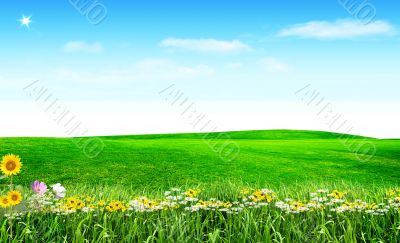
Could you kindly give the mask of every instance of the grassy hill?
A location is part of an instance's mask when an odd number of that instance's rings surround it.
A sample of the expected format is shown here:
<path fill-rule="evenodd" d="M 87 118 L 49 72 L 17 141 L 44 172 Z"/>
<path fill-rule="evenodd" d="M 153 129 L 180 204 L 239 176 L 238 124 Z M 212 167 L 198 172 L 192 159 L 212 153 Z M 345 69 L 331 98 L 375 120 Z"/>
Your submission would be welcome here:
<path fill-rule="evenodd" d="M 311 139 L 336 139 L 341 136 L 348 135 L 346 134 L 334 133 L 330 132 L 318 131 L 294 130 L 250 130 L 246 131 L 217 132 L 207 134 L 207 137 L 211 138 L 220 136 L 222 134 L 228 134 L 230 138 L 235 139 L 247 139 L 270 140 L 288 140 Z M 108 136 L 102 138 L 115 139 L 125 139 L 129 138 L 140 139 L 148 139 L 171 138 L 202 139 L 206 134 L 202 133 L 180 133 L 178 134 L 152 134 L 140 135 L 118 136 Z M 364 137 L 355 135 L 351 135 L 358 139 L 366 138 Z"/>
<path fill-rule="evenodd" d="M 282 130 L 270 130 L 266 131 L 243 131 L 226 133 L 240 146 L 240 154 L 233 162 L 223 161 L 207 144 L 203 139 L 204 134 L 171 134 L 100 137 L 105 146 L 103 152 L 95 159 L 88 159 L 74 143 L 74 139 L 64 138 L 0 138 L 0 154 L 13 153 L 21 156 L 24 166 L 22 174 L 16 179 L 18 183 L 25 184 L 37 179 L 51 183 L 58 182 L 68 184 L 83 183 L 112 185 L 116 184 L 129 185 L 136 188 L 166 188 L 172 185 L 207 183 L 224 180 L 235 180 L 253 184 L 268 184 L 273 185 L 302 183 L 337 182 L 356 182 L 362 185 L 383 184 L 396 185 L 400 184 L 400 140 L 383 140 L 356 136 L 352 139 L 372 142 L 378 148 L 375 155 L 369 162 L 362 162 L 338 139 L 344 135 L 326 132 Z M 216 133 L 209 136 L 216 138 L 222 134 Z"/>

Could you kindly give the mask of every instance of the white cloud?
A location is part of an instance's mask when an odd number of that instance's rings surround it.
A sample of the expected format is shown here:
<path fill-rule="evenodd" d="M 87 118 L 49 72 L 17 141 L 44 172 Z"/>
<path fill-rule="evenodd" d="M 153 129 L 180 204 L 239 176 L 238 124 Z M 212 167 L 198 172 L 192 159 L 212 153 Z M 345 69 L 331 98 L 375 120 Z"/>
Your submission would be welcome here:
<path fill-rule="evenodd" d="M 136 73 L 143 77 L 150 78 L 164 79 L 184 77 L 191 77 L 214 74 L 215 70 L 206 65 L 201 64 L 192 66 L 178 64 L 171 60 L 167 59 L 145 59 L 134 64 L 134 69 Z"/>
<path fill-rule="evenodd" d="M 238 40 L 226 41 L 222 40 L 210 39 L 185 39 L 171 38 L 167 38 L 160 43 L 161 47 L 172 48 L 176 48 L 186 50 L 202 52 L 214 52 L 221 53 L 234 52 L 250 50 L 251 48 L 247 45 Z"/>
<path fill-rule="evenodd" d="M 183 65 L 167 59 L 148 58 L 150 59 L 144 59 L 124 68 L 115 69 L 99 68 L 94 71 L 92 70 L 73 70 L 66 68 L 60 68 L 56 70 L 55 75 L 59 80 L 89 83 L 91 82 L 100 83 L 121 83 L 133 81 L 161 80 L 182 79 L 190 80 L 195 78 L 213 75 L 216 71 L 214 69 L 206 65 L 201 64 L 195 65 Z"/>
<path fill-rule="evenodd" d="M 338 20 L 334 22 L 320 21 L 313 21 L 305 23 L 295 25 L 291 27 L 281 30 L 277 36 L 286 37 L 294 36 L 307 38 L 328 39 L 342 39 L 374 35 L 389 35 L 394 33 L 394 27 L 390 23 L 383 21 L 375 21 L 368 24 L 363 24 L 355 20 Z"/>
<path fill-rule="evenodd" d="M 101 43 L 97 42 L 92 43 L 88 43 L 83 41 L 72 41 L 67 43 L 66 43 L 63 48 L 63 51 L 66 52 L 78 52 L 95 53 L 99 53 L 103 51 L 103 47 Z"/>
<path fill-rule="evenodd" d="M 270 69 L 268 70 L 280 71 L 284 71 L 288 70 L 288 66 L 284 63 L 275 58 L 271 57 L 267 57 L 269 58 L 264 58 L 260 60 L 261 65 L 265 68 Z"/>

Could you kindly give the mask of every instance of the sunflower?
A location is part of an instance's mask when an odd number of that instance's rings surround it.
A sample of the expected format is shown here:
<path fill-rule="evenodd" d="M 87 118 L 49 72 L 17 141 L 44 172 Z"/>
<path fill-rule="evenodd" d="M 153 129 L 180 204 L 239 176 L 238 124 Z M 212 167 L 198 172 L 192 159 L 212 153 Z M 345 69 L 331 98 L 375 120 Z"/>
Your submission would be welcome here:
<path fill-rule="evenodd" d="M 3 156 L 1 163 L 1 168 L 0 168 L 3 173 L 8 176 L 13 175 L 19 174 L 22 164 L 20 161 L 20 157 L 12 154 L 8 154 L 8 155 Z"/>
<path fill-rule="evenodd" d="M 1 196 L 0 199 L 0 207 L 5 208 L 9 207 L 10 206 L 11 206 L 9 198 L 6 196 Z"/>
<path fill-rule="evenodd" d="M 14 206 L 19 204 L 22 200 L 22 194 L 18 191 L 10 191 L 7 196 L 9 201 L 10 201 L 10 204 Z"/>

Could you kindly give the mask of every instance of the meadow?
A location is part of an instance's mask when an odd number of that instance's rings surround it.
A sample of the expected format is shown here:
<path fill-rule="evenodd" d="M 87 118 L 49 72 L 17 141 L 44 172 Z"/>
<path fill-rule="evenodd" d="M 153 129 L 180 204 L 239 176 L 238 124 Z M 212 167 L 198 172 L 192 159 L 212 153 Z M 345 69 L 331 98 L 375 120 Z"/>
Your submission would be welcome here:
<path fill-rule="evenodd" d="M 311 131 L 276 130 L 272 131 L 248 131 L 227 133 L 240 146 L 240 155 L 233 161 L 223 161 L 204 141 L 201 134 L 178 134 L 100 137 L 105 145 L 101 155 L 89 160 L 69 138 L 0 138 L 0 155 L 18 154 L 23 166 L 14 174 L 2 177 L 0 191 L 0 242 L 380 242 L 398 242 L 400 238 L 400 148 L 400 139 L 383 140 L 355 136 L 354 140 L 369 141 L 377 147 L 376 153 L 369 161 L 361 162 L 338 138 L 339 134 Z M 7 175 L 7 166 L 1 170 Z"/>
<path fill-rule="evenodd" d="M 367 162 L 362 162 L 338 139 L 336 134 L 324 132 L 308 131 L 272 130 L 274 131 L 247 131 L 226 133 L 240 146 L 240 155 L 232 162 L 221 160 L 218 153 L 213 151 L 202 138 L 202 134 L 179 134 L 101 137 L 105 145 L 103 152 L 95 159 L 88 159 L 76 145 L 69 138 L 0 138 L 0 154 L 15 153 L 23 157 L 24 169 L 16 180 L 19 184 L 28 184 L 37 179 L 51 183 L 105 185 L 119 184 L 139 188 L 166 189 L 176 186 L 214 183 L 220 180 L 240 181 L 260 186 L 267 184 L 275 186 L 309 182 L 313 183 L 346 181 L 367 186 L 373 183 L 381 185 L 400 183 L 400 140 L 385 140 L 366 138 L 378 148 L 375 156 Z M 354 139 L 366 139 L 361 136 Z"/>

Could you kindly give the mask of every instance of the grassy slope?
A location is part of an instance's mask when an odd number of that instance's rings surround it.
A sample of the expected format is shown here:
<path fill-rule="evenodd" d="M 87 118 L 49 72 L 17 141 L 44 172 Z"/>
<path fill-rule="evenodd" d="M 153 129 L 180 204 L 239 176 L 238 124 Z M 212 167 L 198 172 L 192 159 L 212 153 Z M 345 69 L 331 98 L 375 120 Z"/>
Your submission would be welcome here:
<path fill-rule="evenodd" d="M 241 180 L 247 183 L 292 184 L 299 182 L 331 182 L 346 181 L 357 182 L 366 186 L 373 182 L 379 184 L 400 184 L 400 140 L 382 140 L 367 138 L 377 146 L 376 156 L 367 163 L 360 162 L 337 138 L 338 134 L 324 132 L 306 131 L 274 130 L 276 131 L 252 131 L 232 132 L 228 134 L 240 145 L 240 156 L 233 162 L 223 162 L 216 153 L 211 150 L 198 134 L 178 134 L 102 137 L 105 147 L 103 153 L 95 159 L 87 159 L 70 139 L 52 138 L 0 138 L 0 154 L 11 153 L 19 154 L 23 158 L 24 168 L 22 175 L 16 178 L 17 182 L 25 184 L 37 179 L 51 183 L 56 182 L 69 183 L 98 183 L 131 185 L 137 188 L 147 187 L 166 188 L 172 185 L 207 183 L 228 179 Z"/>

